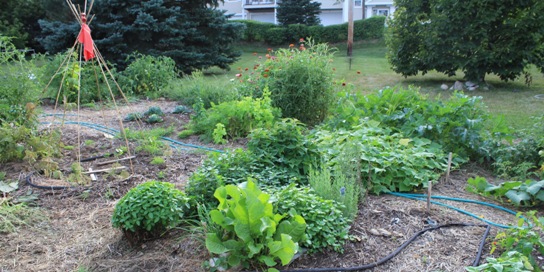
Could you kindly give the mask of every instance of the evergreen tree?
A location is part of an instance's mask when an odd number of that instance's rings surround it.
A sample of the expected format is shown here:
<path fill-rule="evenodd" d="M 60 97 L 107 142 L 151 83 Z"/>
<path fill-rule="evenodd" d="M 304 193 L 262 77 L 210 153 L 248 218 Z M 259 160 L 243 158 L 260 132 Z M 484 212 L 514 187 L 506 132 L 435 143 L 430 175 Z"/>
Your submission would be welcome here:
<path fill-rule="evenodd" d="M 292 24 L 301 24 L 309 26 L 316 25 L 320 25 L 320 18 L 319 18 L 321 3 L 308 0 L 284 0 L 278 3 L 277 14 L 277 18 L 280 24 L 286 26 Z"/>
<path fill-rule="evenodd" d="M 529 84 L 531 75 L 526 70 L 532 63 L 544 71 L 544 0 L 526 0 L 522 1 L 500 0 L 489 1 L 473 0 L 396 0 L 397 9 L 394 18 L 388 24 L 389 32 L 386 39 L 388 50 L 387 57 L 395 72 L 409 76 L 434 70 L 453 76 L 460 69 L 468 80 L 479 82 L 484 80 L 486 74 L 495 74 L 505 81 L 514 79 L 524 73 Z"/>
<path fill-rule="evenodd" d="M 94 40 L 106 60 L 118 64 L 119 68 L 124 68 L 127 56 L 136 51 L 145 54 L 155 56 L 166 56 L 175 60 L 178 67 L 182 72 L 189 73 L 197 69 L 203 69 L 215 66 L 225 69 L 239 57 L 240 53 L 234 51 L 231 45 L 241 37 L 243 28 L 241 23 L 228 22 L 228 16 L 222 11 L 215 9 L 218 0 L 96 0 L 92 12 L 95 16 L 90 26 Z M 65 24 L 61 22 L 39 21 L 46 36 L 41 41 L 45 48 L 52 53 L 65 49 L 71 46 L 77 34 L 78 23 Z M 75 26 L 76 30 L 68 32 Z"/>
<path fill-rule="evenodd" d="M 38 20 L 44 17 L 45 13 L 40 1 L 47 1 L 45 0 L 27 0 L 23 1 L 19 0 L 0 0 L 0 35 L 7 36 L 12 38 L 11 42 L 18 48 L 23 48 L 27 47 L 37 49 L 39 50 L 39 44 L 35 39 L 39 33 L 39 29 Z"/>

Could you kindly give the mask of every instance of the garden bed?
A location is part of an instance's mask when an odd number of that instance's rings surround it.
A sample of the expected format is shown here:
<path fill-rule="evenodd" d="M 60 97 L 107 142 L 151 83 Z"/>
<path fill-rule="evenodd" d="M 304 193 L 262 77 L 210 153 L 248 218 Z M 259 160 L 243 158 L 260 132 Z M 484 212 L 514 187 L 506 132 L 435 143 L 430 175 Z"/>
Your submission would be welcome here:
<path fill-rule="evenodd" d="M 182 190 L 188 178 L 205 157 L 205 149 L 186 147 L 178 150 L 173 149 L 163 155 L 166 163 L 159 165 L 150 164 L 154 156 L 140 153 L 131 161 L 123 161 L 118 164 L 127 167 L 126 173 L 111 171 L 97 174 L 98 180 L 86 185 L 76 185 L 59 190 L 39 189 L 28 185 L 24 180 L 33 170 L 24 163 L 11 163 L 0 166 L 0 171 L 6 172 L 9 178 L 20 180 L 19 189 L 13 197 L 33 195 L 38 198 L 33 202 L 47 218 L 22 227 L 15 233 L 0 235 L 0 270 L 9 271 L 103 271 L 204 271 L 200 264 L 210 257 L 203 243 L 203 237 L 191 232 L 179 229 L 171 231 L 162 238 L 147 242 L 136 248 L 131 247 L 122 237 L 121 232 L 111 226 L 111 215 L 117 201 L 131 188 L 147 180 L 159 179 L 173 183 Z M 344 253 L 326 252 L 313 255 L 303 255 L 283 269 L 334 267 L 352 267 L 375 262 L 392 252 L 415 233 L 434 224 L 463 223 L 483 224 L 479 220 L 449 209 L 433 205 L 430 214 L 426 214 L 426 202 L 386 195 L 374 196 L 370 194 L 360 205 L 359 212 L 350 232 L 352 239 L 344 246 Z M 485 227 L 453 227 L 424 233 L 392 260 L 369 271 L 464 271 L 464 267 L 473 264 Z M 81 148 L 66 149 L 58 162 L 61 169 L 69 169 L 71 164 L 77 161 L 77 152 L 81 151 L 81 158 L 89 158 L 105 154 L 112 154 L 124 144 L 124 140 L 114 138 L 92 128 L 66 124 L 62 129 L 62 141 L 67 145 Z M 187 115 L 170 115 L 176 103 L 165 101 L 140 102 L 117 109 L 84 109 L 79 112 L 79 118 L 67 115 L 68 120 L 98 124 L 111 128 L 119 129 L 119 117 L 132 112 L 143 112 L 151 106 L 159 106 L 166 114 L 165 123 L 156 125 L 125 123 L 126 128 L 143 129 L 159 126 L 166 127 L 172 125 L 175 129 L 172 138 L 189 119 Z M 465 192 L 466 179 L 476 176 L 485 176 L 490 182 L 494 178 L 473 164 L 462 169 L 453 171 L 449 181 L 441 181 L 434 188 L 434 194 L 452 197 L 490 201 Z M 514 224 L 515 216 L 485 206 L 454 202 L 445 202 L 500 224 Z M 243 146 L 243 141 L 236 142 L 221 146 L 200 143 L 195 136 L 181 141 L 206 148 L 225 149 Z M 83 169 L 96 168 L 96 163 L 112 158 L 102 158 L 82 163 Z M 372 229 L 383 229 L 395 234 L 388 237 L 372 234 Z M 489 255 L 489 245 L 485 245 L 482 259 Z M 499 229 L 493 227 L 489 237 L 494 236 Z M 47 108 L 46 113 L 57 113 Z"/>

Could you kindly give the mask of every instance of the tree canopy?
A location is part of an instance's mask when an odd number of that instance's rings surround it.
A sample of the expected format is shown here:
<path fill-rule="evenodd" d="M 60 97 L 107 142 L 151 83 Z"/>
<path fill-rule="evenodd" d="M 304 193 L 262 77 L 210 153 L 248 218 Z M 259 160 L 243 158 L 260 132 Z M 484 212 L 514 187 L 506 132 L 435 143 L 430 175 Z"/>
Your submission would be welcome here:
<path fill-rule="evenodd" d="M 277 19 L 281 25 L 300 24 L 311 26 L 320 24 L 320 18 L 319 18 L 321 3 L 308 0 L 284 0 L 278 3 L 277 14 Z"/>
<path fill-rule="evenodd" d="M 544 0 L 496 0 L 492 1 L 470 0 L 461 1 L 455 0 L 396 0 L 397 9 L 393 18 L 389 23 L 389 32 L 386 39 L 388 49 L 387 56 L 393 70 L 405 76 L 415 75 L 419 72 L 425 73 L 434 70 L 452 76 L 459 70 L 463 71 L 466 80 L 483 81 L 486 74 L 495 74 L 505 81 L 512 80 L 523 74 L 529 79 L 528 66 L 534 63 L 542 71 L 544 67 Z"/>
<path fill-rule="evenodd" d="M 92 12 L 96 16 L 90 24 L 94 41 L 105 58 L 123 68 L 127 58 L 133 52 L 156 56 L 166 56 L 174 59 L 179 69 L 184 72 L 189 73 L 197 69 L 202 69 L 215 66 L 225 69 L 239 57 L 240 53 L 234 51 L 231 45 L 242 36 L 243 24 L 228 21 L 228 16 L 222 11 L 215 9 L 218 3 L 216 0 L 96 0 Z M 41 20 L 40 24 L 45 35 L 40 41 L 46 50 L 54 53 L 64 50 L 72 45 L 78 33 L 79 27 L 74 19 L 73 23 Z"/>

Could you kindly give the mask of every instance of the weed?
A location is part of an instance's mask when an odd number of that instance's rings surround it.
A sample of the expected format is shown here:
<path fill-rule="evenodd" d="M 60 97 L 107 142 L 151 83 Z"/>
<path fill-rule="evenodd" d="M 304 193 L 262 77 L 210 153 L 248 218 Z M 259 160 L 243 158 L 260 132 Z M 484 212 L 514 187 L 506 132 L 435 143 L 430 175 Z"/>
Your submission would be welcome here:
<path fill-rule="evenodd" d="M 161 157 L 154 157 L 150 163 L 150 164 L 155 165 L 161 165 L 165 164 L 165 159 Z"/>

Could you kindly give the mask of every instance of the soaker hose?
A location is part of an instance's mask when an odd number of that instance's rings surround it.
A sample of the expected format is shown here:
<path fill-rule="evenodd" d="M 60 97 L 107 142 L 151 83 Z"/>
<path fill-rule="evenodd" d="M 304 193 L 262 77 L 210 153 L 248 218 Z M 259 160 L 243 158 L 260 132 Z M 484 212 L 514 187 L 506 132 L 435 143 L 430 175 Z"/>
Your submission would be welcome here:
<path fill-rule="evenodd" d="M 439 225 L 423 229 L 414 234 L 410 239 L 401 244 L 398 248 L 388 255 L 381 259 L 373 263 L 358 266 L 350 267 L 344 268 L 346 267 L 316 268 L 299 269 L 289 270 L 279 270 L 282 272 L 325 272 L 348 271 L 360 271 L 369 269 L 374 268 L 385 263 L 393 258 L 401 252 L 405 248 L 416 239 L 424 233 L 426 232 L 448 227 L 467 227 L 469 226 L 486 227 L 477 255 L 472 265 L 478 265 L 480 261 L 481 256 L 481 252 L 486 239 L 489 233 L 490 225 L 480 225 L 468 223 L 449 223 L 447 224 Z"/>
<path fill-rule="evenodd" d="M 432 199 L 439 199 L 460 202 L 471 203 L 491 207 L 508 213 L 514 215 L 518 214 L 516 212 L 508 209 L 501 206 L 485 202 L 467 199 L 447 197 L 445 196 L 431 196 Z M 505 229 L 513 228 L 513 226 L 508 226 L 496 223 L 459 208 L 440 202 L 431 200 L 430 202 L 434 204 L 448 208 L 477 219 L 482 221 L 493 226 Z M 423 201 L 427 201 L 427 195 L 423 194 L 415 194 L 405 193 L 389 192 L 388 194 L 395 196 L 411 199 Z M 531 225 L 523 215 L 521 218 L 525 220 L 530 227 Z"/>
<path fill-rule="evenodd" d="M 34 175 L 34 172 L 31 172 L 26 178 L 26 183 L 32 187 L 39 188 L 37 189 L 54 190 L 61 190 L 66 189 L 71 187 L 73 186 L 47 186 L 34 184 L 31 180 L 33 175 Z"/>

